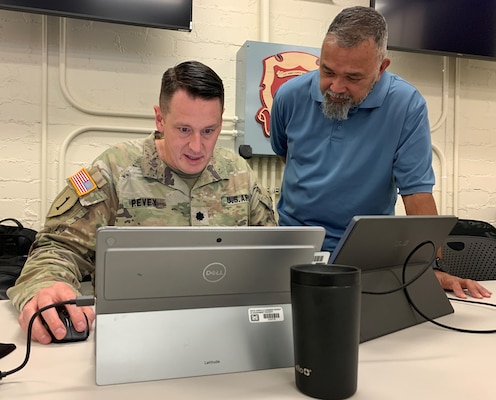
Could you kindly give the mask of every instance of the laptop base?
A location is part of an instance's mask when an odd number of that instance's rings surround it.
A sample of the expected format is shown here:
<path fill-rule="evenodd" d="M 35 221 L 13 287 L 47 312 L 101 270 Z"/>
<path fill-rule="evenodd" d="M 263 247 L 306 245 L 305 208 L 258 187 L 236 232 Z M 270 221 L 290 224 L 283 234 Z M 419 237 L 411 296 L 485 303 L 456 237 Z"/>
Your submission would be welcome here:
<path fill-rule="evenodd" d="M 287 367 L 294 366 L 291 309 L 291 304 L 280 305 L 244 306 L 107 314 L 97 315 L 98 322 L 95 334 L 96 348 L 96 384 L 103 385 L 156 380 L 247 371 Z"/>

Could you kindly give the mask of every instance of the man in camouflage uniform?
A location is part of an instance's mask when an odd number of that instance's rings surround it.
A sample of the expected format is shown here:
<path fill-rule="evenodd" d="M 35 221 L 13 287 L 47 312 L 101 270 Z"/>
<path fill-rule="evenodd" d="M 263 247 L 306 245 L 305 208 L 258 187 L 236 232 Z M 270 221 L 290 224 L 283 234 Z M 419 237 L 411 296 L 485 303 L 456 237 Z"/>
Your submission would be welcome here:
<path fill-rule="evenodd" d="M 159 106 L 154 106 L 157 131 L 146 138 L 132 141 L 111 147 L 96 159 L 88 170 L 84 169 L 69 178 L 67 186 L 57 197 L 49 210 L 44 228 L 40 232 L 16 285 L 7 291 L 14 306 L 20 311 L 19 322 L 25 332 L 31 317 L 38 309 L 54 302 L 72 299 L 79 291 L 82 278 L 94 275 L 96 229 L 106 225 L 126 226 L 165 226 L 225 226 L 276 225 L 271 198 L 265 189 L 259 186 L 256 176 L 246 161 L 229 150 L 215 147 L 222 125 L 222 115 L 224 108 L 224 91 L 221 79 L 209 67 L 197 62 L 186 62 L 166 71 L 163 75 Z M 67 306 L 69 313 L 77 330 L 82 331 L 86 326 L 85 313 L 91 325 L 95 317 L 92 307 Z M 65 336 L 65 329 L 55 310 L 51 308 L 42 314 L 57 340 Z M 32 337 L 45 345 L 52 340 L 38 318 L 33 325 Z"/>

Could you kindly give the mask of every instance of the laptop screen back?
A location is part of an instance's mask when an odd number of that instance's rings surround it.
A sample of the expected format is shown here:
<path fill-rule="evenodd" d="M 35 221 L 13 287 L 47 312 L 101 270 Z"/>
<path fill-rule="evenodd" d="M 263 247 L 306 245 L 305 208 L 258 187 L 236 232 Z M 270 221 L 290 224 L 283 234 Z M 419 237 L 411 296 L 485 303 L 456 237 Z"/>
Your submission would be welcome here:
<path fill-rule="evenodd" d="M 324 228 L 316 227 L 106 227 L 99 230 L 97 236 L 96 277 L 97 313 L 216 307 L 255 304 L 290 303 L 289 267 L 295 264 L 312 262 L 315 251 L 320 251 L 324 235 Z"/>

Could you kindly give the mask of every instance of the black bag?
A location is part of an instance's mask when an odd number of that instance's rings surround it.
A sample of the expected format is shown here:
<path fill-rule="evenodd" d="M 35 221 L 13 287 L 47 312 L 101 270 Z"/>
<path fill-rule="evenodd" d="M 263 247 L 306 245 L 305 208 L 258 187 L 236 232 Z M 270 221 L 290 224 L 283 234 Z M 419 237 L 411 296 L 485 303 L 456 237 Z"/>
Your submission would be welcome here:
<path fill-rule="evenodd" d="M 20 274 L 28 253 L 37 233 L 34 229 L 24 228 L 22 224 L 17 220 L 12 218 L 0 220 L 0 299 L 7 300 L 6 291 L 9 287 L 14 285 L 16 280 Z M 14 222 L 16 226 L 2 224 L 8 221 Z"/>

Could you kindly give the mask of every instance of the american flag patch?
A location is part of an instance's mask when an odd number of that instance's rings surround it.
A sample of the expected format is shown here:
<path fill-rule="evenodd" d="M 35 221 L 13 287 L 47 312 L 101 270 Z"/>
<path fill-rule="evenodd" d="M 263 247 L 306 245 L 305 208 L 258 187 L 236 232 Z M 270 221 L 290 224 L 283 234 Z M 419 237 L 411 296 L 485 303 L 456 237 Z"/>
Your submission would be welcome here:
<path fill-rule="evenodd" d="M 97 188 L 95 183 L 91 176 L 85 168 L 83 168 L 72 176 L 69 179 L 79 196 L 85 195 Z"/>

